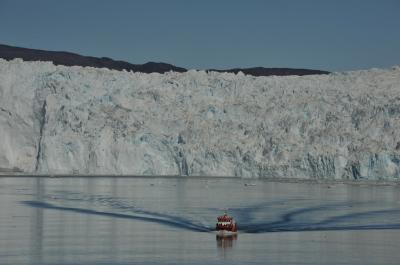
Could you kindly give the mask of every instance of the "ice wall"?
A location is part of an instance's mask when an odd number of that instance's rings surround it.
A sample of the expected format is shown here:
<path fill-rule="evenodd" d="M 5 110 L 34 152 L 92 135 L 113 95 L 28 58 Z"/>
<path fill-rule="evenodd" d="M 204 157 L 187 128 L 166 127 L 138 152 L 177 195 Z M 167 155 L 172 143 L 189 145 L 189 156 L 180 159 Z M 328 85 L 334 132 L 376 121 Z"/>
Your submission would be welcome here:
<path fill-rule="evenodd" d="M 112 71 L 104 69 L 56 66 L 48 62 L 24 62 L 18 59 L 9 62 L 0 59 L 0 171 L 47 174 L 107 174 L 219 176 L 351 179 L 400 179 L 400 67 L 395 67 L 389 70 L 372 70 L 299 77 L 256 77 L 223 73 L 192 71 L 185 73 L 149 74 Z"/>

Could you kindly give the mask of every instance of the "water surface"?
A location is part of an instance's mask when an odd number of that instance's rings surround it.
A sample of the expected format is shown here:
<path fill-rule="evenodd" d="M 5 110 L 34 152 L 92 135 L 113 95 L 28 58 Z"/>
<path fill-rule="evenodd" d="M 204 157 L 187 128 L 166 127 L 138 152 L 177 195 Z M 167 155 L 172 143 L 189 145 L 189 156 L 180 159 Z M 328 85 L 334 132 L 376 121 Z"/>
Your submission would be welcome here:
<path fill-rule="evenodd" d="M 0 178 L 0 264 L 218 264 L 400 264 L 400 190 L 398 186 L 292 183 L 281 183 L 258 180 L 230 179 L 140 178 Z M 225 210 L 236 218 L 241 232 L 235 237 L 219 238 L 212 232 L 216 219 Z"/>

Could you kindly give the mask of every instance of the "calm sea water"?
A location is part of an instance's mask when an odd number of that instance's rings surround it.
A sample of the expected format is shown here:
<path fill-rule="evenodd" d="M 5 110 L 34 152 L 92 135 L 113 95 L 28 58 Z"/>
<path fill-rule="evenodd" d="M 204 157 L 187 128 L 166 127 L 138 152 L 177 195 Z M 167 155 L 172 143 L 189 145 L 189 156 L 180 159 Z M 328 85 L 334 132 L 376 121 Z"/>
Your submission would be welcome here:
<path fill-rule="evenodd" d="M 0 178 L 0 264 L 182 264 L 385 264 L 400 264 L 400 188 L 395 186 L 377 186 L 334 184 L 280 183 L 239 179 L 131 178 Z M 225 210 L 237 220 L 241 232 L 235 237 L 219 238 L 212 232 L 216 219 Z"/>

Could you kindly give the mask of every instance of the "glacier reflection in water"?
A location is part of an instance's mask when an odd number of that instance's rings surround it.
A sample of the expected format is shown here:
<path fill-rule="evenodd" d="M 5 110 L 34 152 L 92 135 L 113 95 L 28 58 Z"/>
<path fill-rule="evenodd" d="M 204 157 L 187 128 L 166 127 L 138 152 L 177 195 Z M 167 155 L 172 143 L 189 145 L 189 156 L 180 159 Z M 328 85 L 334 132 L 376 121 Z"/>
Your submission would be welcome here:
<path fill-rule="evenodd" d="M 275 264 L 335 264 L 339 263 L 358 264 L 396 264 L 400 257 L 397 249 L 400 244 L 400 203 L 399 186 L 335 185 L 300 183 L 277 183 L 258 180 L 251 185 L 240 179 L 210 179 L 158 178 L 72 178 L 0 178 L 0 264 L 209 264 L 241 264 L 246 263 L 263 264 L 267 262 Z M 213 233 L 216 216 L 226 209 L 238 221 L 240 234 L 230 238 L 220 238 Z"/>

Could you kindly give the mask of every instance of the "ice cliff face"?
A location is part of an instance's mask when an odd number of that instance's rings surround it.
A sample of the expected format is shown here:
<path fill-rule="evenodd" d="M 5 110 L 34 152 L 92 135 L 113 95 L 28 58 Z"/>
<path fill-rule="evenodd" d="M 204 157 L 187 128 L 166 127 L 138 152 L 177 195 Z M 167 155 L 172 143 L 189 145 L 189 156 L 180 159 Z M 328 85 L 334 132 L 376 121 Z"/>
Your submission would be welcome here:
<path fill-rule="evenodd" d="M 192 71 L 185 73 L 149 74 L 112 71 L 105 69 L 56 66 L 47 62 L 24 62 L 18 59 L 9 62 L 0 59 L 0 171 L 46 174 L 108 174 L 233 176 L 274 178 L 278 177 L 348 179 L 400 179 L 400 68 L 396 67 L 390 70 L 370 70 L 327 75 L 298 77 L 252 77 L 241 74 L 211 73 Z"/>

